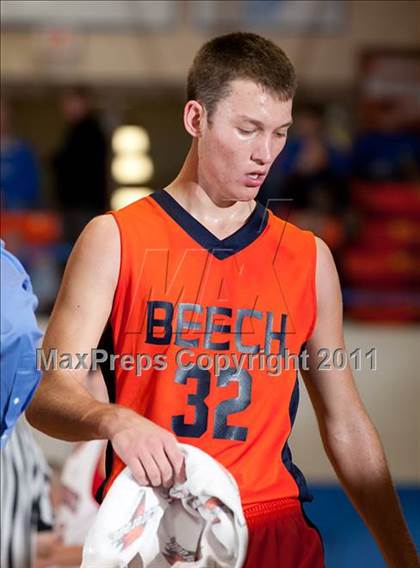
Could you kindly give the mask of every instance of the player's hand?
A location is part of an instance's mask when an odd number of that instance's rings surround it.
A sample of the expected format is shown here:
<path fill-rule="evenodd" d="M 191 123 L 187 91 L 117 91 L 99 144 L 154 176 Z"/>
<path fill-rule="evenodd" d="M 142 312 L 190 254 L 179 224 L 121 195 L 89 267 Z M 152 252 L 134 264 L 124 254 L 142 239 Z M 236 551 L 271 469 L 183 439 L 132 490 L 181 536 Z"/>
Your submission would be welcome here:
<path fill-rule="evenodd" d="M 185 482 L 184 455 L 178 447 L 176 437 L 170 432 L 127 408 L 117 407 L 118 416 L 114 422 L 115 426 L 109 438 L 115 452 L 130 469 L 134 477 L 140 485 L 145 485 L 170 487 L 174 484 Z"/>

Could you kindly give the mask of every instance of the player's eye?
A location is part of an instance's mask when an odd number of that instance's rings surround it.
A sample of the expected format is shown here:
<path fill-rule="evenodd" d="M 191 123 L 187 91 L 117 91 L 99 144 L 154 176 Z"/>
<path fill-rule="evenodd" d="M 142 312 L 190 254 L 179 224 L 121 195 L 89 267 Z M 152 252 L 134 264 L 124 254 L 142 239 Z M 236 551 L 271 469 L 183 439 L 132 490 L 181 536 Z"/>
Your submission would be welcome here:
<path fill-rule="evenodd" d="M 276 135 L 279 138 L 285 138 L 287 136 L 287 132 L 277 132 Z"/>
<path fill-rule="evenodd" d="M 238 128 L 238 131 L 242 134 L 247 135 L 251 134 L 255 132 L 254 130 L 248 130 L 240 128 Z"/>

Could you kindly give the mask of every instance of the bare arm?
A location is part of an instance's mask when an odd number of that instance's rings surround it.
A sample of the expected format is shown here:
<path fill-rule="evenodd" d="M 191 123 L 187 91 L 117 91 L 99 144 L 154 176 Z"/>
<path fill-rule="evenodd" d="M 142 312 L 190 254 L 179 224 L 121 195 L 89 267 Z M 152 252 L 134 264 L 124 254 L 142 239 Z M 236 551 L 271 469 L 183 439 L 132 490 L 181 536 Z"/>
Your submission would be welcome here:
<path fill-rule="evenodd" d="M 58 362 L 62 354 L 67 353 L 73 354 L 76 365 L 76 353 L 90 353 L 91 349 L 97 346 L 110 313 L 119 270 L 119 237 L 115 221 L 109 216 L 102 216 L 95 219 L 86 227 L 76 244 L 69 260 L 53 312 L 51 316 L 43 343 L 44 354 L 48 356 L 51 350 L 56 350 Z M 107 437 L 106 423 L 113 410 L 110 405 L 97 402 L 83 386 L 88 373 L 87 368 L 79 369 L 54 369 L 46 370 L 36 395 L 26 414 L 28 419 L 33 426 L 52 436 L 71 441 L 84 440 Z"/>
<path fill-rule="evenodd" d="M 118 455 L 130 468 L 140 483 L 145 484 L 149 481 L 154 485 L 167 484 L 180 473 L 182 465 L 182 454 L 176 446 L 175 436 L 128 408 L 95 400 L 83 386 L 88 370 L 84 368 L 46 370 L 35 396 L 26 414 L 30 423 L 36 428 L 51 436 L 71 441 L 98 439 L 109 439 Z M 108 214 L 91 221 L 80 236 L 73 250 L 66 269 L 60 291 L 44 338 L 43 349 L 47 357 L 50 349 L 56 349 L 59 361 L 61 354 L 70 353 L 77 363 L 76 354 L 90 353 L 87 360 L 89 364 L 91 350 L 97 346 L 111 312 L 120 266 L 120 242 L 119 233 L 115 220 Z"/>
<path fill-rule="evenodd" d="M 377 432 L 369 418 L 358 393 L 350 367 L 324 370 L 319 369 L 319 349 L 327 348 L 331 354 L 337 349 L 345 349 L 342 320 L 342 303 L 340 285 L 333 258 L 327 246 L 317 238 L 317 295 L 318 311 L 316 327 L 308 344 L 309 370 L 301 371 L 316 413 L 325 450 L 346 492 L 375 538 L 389 567 L 396 568 L 414 568 L 418 566 L 417 555 L 404 520 L 390 474 L 383 448 Z"/>

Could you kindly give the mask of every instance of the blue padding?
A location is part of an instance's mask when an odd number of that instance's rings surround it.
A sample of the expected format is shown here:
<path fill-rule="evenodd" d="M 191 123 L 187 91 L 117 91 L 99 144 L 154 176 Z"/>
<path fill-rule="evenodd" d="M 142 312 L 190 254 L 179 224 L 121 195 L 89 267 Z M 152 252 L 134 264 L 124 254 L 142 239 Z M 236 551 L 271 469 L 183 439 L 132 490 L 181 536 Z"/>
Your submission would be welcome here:
<path fill-rule="evenodd" d="M 324 541 L 326 558 L 326 568 L 352 568 L 356 566 L 362 568 L 387 568 L 378 550 L 377 545 L 341 488 L 335 485 L 316 485 L 311 482 L 311 493 L 315 496 L 312 503 L 305 503 L 304 508 L 307 514 L 321 532 Z M 397 490 L 408 526 L 419 550 L 420 548 L 420 486 L 398 486 Z"/>

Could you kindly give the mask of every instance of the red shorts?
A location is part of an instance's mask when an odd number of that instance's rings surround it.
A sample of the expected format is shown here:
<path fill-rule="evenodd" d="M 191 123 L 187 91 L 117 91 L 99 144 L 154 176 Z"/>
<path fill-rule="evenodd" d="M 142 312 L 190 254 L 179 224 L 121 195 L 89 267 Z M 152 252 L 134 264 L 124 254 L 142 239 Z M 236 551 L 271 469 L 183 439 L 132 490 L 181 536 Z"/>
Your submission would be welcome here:
<path fill-rule="evenodd" d="M 295 499 L 285 499 L 281 500 L 261 503 L 246 508 L 244 512 L 247 522 L 249 533 L 248 551 L 244 568 L 296 568 L 324 568 L 324 561 L 323 544 L 319 532 L 307 518 L 300 502 Z"/>

